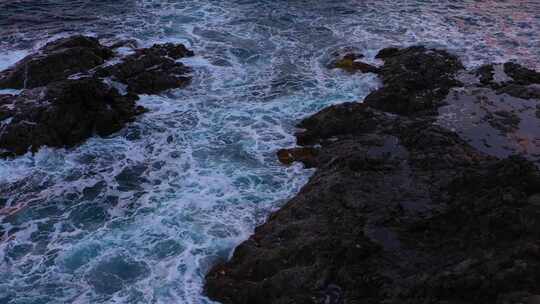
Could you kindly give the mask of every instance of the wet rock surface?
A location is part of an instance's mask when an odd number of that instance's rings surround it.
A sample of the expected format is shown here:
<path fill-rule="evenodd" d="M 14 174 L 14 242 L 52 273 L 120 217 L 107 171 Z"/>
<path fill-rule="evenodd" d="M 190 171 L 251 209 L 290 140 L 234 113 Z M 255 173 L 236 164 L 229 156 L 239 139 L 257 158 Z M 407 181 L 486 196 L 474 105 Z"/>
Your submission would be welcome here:
<path fill-rule="evenodd" d="M 182 87 L 189 83 L 191 69 L 175 60 L 194 55 L 184 45 L 168 43 L 141 49 L 134 49 L 131 54 L 123 57 L 114 50 L 120 47 L 131 47 L 136 44 L 131 41 L 121 42 L 110 47 L 102 45 L 96 38 L 83 36 L 72 36 L 51 42 L 39 49 L 37 53 L 28 56 L 7 70 L 0 72 L 0 88 L 23 89 L 18 95 L 7 94 L 0 95 L 0 157 L 13 156 L 36 151 L 42 146 L 61 147 L 73 147 L 93 135 L 106 136 L 118 131 L 127 123 L 133 121 L 136 115 L 143 113 L 145 109 L 136 105 L 139 93 L 155 94 L 168 89 Z M 126 91 L 120 92 L 116 87 L 127 87 Z M 116 82 L 120 85 L 110 85 Z"/>
<path fill-rule="evenodd" d="M 504 150 L 494 137 L 503 137 L 514 143 L 506 134 L 526 131 L 539 126 L 532 120 L 535 100 L 519 99 L 486 87 L 476 78 L 470 81 L 456 74 L 462 69 L 459 61 L 445 52 L 414 48 L 382 52 L 386 64 L 381 73 L 384 85 L 379 96 L 392 96 L 393 92 L 405 90 L 402 99 L 368 97 L 365 103 L 346 103 L 329 107 L 301 121 L 299 127 L 304 130 L 296 135 L 300 148 L 279 151 L 281 161 L 306 161 L 308 166 L 316 166 L 317 170 L 305 187 L 280 210 L 272 214 L 266 223 L 256 229 L 254 235 L 237 247 L 231 259 L 216 266 L 208 273 L 205 289 L 208 296 L 223 303 L 464 303 L 533 303 L 540 293 L 540 171 L 530 150 Z M 423 64 L 427 70 L 428 62 L 435 67 L 430 83 L 421 85 Z M 479 149 L 483 142 L 494 145 L 494 150 Z M 404 69 L 411 62 L 419 63 L 419 68 Z M 468 124 L 453 118 L 461 116 L 468 118 Z M 316 153 L 305 153 L 316 148 Z"/>
<path fill-rule="evenodd" d="M 456 56 L 442 50 L 432 50 L 419 46 L 398 50 L 393 48 L 381 50 L 377 57 L 384 60 L 384 66 L 380 69 L 379 74 L 384 86 L 368 95 L 364 101 L 368 105 L 381 110 L 402 115 L 420 115 L 434 113 L 451 88 L 459 86 L 460 82 L 456 78 L 457 72 L 464 68 Z"/>
<path fill-rule="evenodd" d="M 27 56 L 16 64 L 12 68 L 0 73 L 0 88 L 30 89 L 46 85 L 52 82 L 62 80 L 73 74 L 86 72 L 95 67 L 102 64 L 107 60 L 113 57 L 113 51 L 110 49 L 100 44 L 96 38 L 83 36 L 72 36 L 74 37 L 64 38 L 48 43 L 34 54 Z"/>
<path fill-rule="evenodd" d="M 535 71 L 511 62 L 509 62 L 502 64 L 492 64 L 482 66 L 475 71 L 475 73 L 479 78 L 482 85 L 494 89 L 500 94 L 505 93 L 514 97 L 525 99 L 540 99 L 540 72 Z"/>
<path fill-rule="evenodd" d="M 93 78 L 84 78 L 75 80 L 69 80 L 53 83 L 48 86 L 25 91 L 20 95 L 8 95 L 1 99 L 0 116 L 4 118 L 0 127 L 0 145 L 6 155 L 14 155 L 23 154 L 29 150 L 36 152 L 41 146 L 62 147 L 69 147 L 78 144 L 95 133 L 100 136 L 106 136 L 118 131 L 128 122 L 133 120 L 135 116 L 143 112 L 144 108 L 136 106 L 137 95 L 128 94 L 124 96 L 120 95 L 116 89 L 109 87 L 100 80 Z"/>
<path fill-rule="evenodd" d="M 500 157 L 505 157 L 515 154 L 520 154 L 540 166 L 540 119 L 537 115 L 537 108 L 540 103 L 539 99 L 525 99 L 512 96 L 506 93 L 498 94 L 494 89 L 472 86 L 453 90 L 444 101 L 445 105 L 439 108 L 436 123 L 457 133 L 470 144 L 481 151 Z"/>
<path fill-rule="evenodd" d="M 301 162 L 309 168 L 317 166 L 317 161 L 318 149 L 311 147 L 300 147 L 302 148 L 281 149 L 277 152 L 278 160 L 284 164 L 290 165 L 295 162 Z"/>
<path fill-rule="evenodd" d="M 361 54 L 355 53 L 347 53 L 343 55 L 335 54 L 336 58 L 329 64 L 329 68 L 336 68 L 344 70 L 350 73 L 360 72 L 363 73 L 379 73 L 379 68 L 359 60 L 365 57 Z"/>
<path fill-rule="evenodd" d="M 191 69 L 183 64 L 175 61 L 180 58 L 194 56 L 193 52 L 189 50 L 182 45 L 177 45 L 170 43 L 162 45 L 154 45 L 152 48 L 136 50 L 134 54 L 127 56 L 121 63 L 100 69 L 96 74 L 102 77 L 111 77 L 115 80 L 127 84 L 129 91 L 141 94 L 155 94 L 167 89 L 182 87 L 188 84 L 191 78 L 187 75 L 191 72 Z"/>

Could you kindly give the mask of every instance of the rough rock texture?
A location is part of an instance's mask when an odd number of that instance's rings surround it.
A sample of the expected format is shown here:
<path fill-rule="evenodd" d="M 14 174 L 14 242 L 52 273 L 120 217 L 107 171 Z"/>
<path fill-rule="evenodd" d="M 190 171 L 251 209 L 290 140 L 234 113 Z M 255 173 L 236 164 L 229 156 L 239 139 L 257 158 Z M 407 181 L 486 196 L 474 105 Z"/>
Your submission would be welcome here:
<path fill-rule="evenodd" d="M 540 118 L 537 113 L 540 99 L 520 98 L 485 87 L 470 86 L 452 90 L 443 102 L 445 105 L 439 108 L 436 123 L 457 133 L 471 145 L 479 150 L 498 157 L 506 157 L 513 154 L 521 154 L 528 159 L 534 161 L 540 168 Z"/>
<path fill-rule="evenodd" d="M 447 304 L 482 303 L 535 303 L 540 293 L 540 171 L 532 162 L 518 155 L 503 159 L 474 147 L 463 134 L 450 131 L 438 123 L 444 113 L 439 107 L 452 97 L 439 96 L 438 85 L 447 91 L 456 84 L 454 67 L 462 66 L 456 58 L 446 56 L 444 52 L 425 50 L 412 56 L 417 48 L 387 52 L 385 70 L 395 65 L 396 79 L 406 80 L 407 98 L 392 101 L 406 103 L 408 107 L 400 108 L 392 104 L 389 109 L 406 115 L 397 115 L 379 110 L 391 104 L 389 99 L 371 99 L 370 104 L 348 103 L 329 107 L 303 120 L 298 126 L 305 130 L 297 134 L 298 144 L 317 151 L 309 154 L 309 164 L 318 168 L 306 186 L 280 210 L 272 214 L 266 223 L 257 228 L 253 236 L 236 248 L 231 260 L 217 265 L 208 273 L 205 289 L 208 296 L 225 304 L 262 303 L 322 303 L 327 304 L 374 303 L 443 303 Z M 420 71 L 411 65 L 412 72 L 400 69 L 397 55 L 405 52 L 403 66 L 411 62 L 427 63 L 430 59 L 437 70 L 448 71 L 444 66 L 450 64 L 452 73 L 432 72 L 437 81 L 425 86 L 408 85 L 420 82 L 411 78 L 425 79 Z M 385 85 L 399 87 L 388 70 L 382 74 Z M 287 153 L 303 162 L 307 153 Z M 430 104 L 425 96 L 438 99 Z M 495 111 L 486 107 L 486 114 Z"/>
<path fill-rule="evenodd" d="M 340 56 L 329 64 L 329 68 L 338 68 L 346 71 L 352 73 L 358 72 L 365 73 L 378 73 L 379 69 L 372 65 L 360 61 L 358 60 L 364 57 L 364 56 L 360 54 L 354 53 L 347 53 L 347 54 Z"/>
<path fill-rule="evenodd" d="M 41 146 L 62 147 L 68 147 L 76 145 L 95 133 L 101 136 L 109 135 L 121 129 L 125 123 L 133 120 L 136 115 L 142 113 L 145 109 L 136 106 L 135 101 L 138 99 L 136 95 L 130 94 L 124 96 L 120 95 L 116 89 L 109 87 L 96 78 L 84 78 L 75 80 L 68 80 L 52 83 L 48 86 L 25 91 L 20 95 L 5 95 L 0 98 L 0 118 L 3 122 L 0 126 L 0 146 L 4 155 L 16 155 L 26 153 L 29 149 L 36 152 Z"/>
<path fill-rule="evenodd" d="M 540 205 L 531 203 L 540 190 L 540 173 L 532 163 L 517 157 L 499 160 L 475 150 L 453 133 L 423 120 L 412 120 L 383 113 L 360 104 L 344 104 L 327 109 L 311 118 L 307 132 L 321 136 L 311 138 L 322 144 L 317 161 L 319 169 L 300 193 L 279 211 L 271 215 L 267 223 L 257 228 L 253 236 L 237 248 L 231 261 L 217 266 L 208 274 L 206 289 L 209 296 L 224 303 L 516 303 L 505 300 L 517 295 L 526 299 L 529 295 L 540 293 Z M 337 116 L 346 111 L 358 121 L 349 132 L 343 132 L 345 126 L 326 124 L 326 118 L 335 112 Z M 316 130 L 328 128 L 324 135 Z"/>
<path fill-rule="evenodd" d="M 299 161 L 305 164 L 309 168 L 317 166 L 318 149 L 310 147 L 300 147 L 302 148 L 281 149 L 276 153 L 280 162 L 288 165 L 294 162 Z"/>
<path fill-rule="evenodd" d="M 96 38 L 81 36 L 73 36 L 48 43 L 35 54 L 26 57 L 9 69 L 0 73 L 0 88 L 24 89 L 19 95 L 0 95 L 0 156 L 11 156 L 23 154 L 30 150 L 34 152 L 43 146 L 60 147 L 72 147 L 94 134 L 101 136 L 107 136 L 119 130 L 136 115 L 144 112 L 144 108 L 136 106 L 137 93 L 158 93 L 164 90 L 185 86 L 191 78 L 188 74 L 191 70 L 175 60 L 188 56 L 193 56 L 193 52 L 182 45 L 169 43 L 144 49 L 135 49 L 132 54 L 123 58 L 115 53 L 114 48 L 134 46 L 133 41 L 124 41 L 110 47 L 102 45 Z M 127 87 L 127 92 L 120 92 L 109 84 L 111 80 L 119 82 Z M 105 61 L 116 58 L 117 63 L 113 64 Z"/>
<path fill-rule="evenodd" d="M 107 60 L 113 57 L 113 51 L 110 49 L 100 44 L 96 38 L 81 36 L 72 36 L 74 37 L 64 38 L 48 43 L 35 54 L 30 55 L 21 60 L 13 67 L 5 71 L 0 73 L 0 88 L 14 88 L 19 89 L 40 87 L 52 82 L 64 79 L 71 75 L 84 72 L 104 63 Z"/>
<path fill-rule="evenodd" d="M 460 81 L 456 80 L 457 72 L 463 69 L 461 62 L 454 56 L 445 51 L 439 50 L 428 50 L 420 45 L 400 50 L 392 49 L 384 49 L 376 56 L 384 60 L 384 66 L 380 69 L 379 74 L 384 85 L 381 89 L 375 91 L 366 97 L 365 103 L 383 111 L 405 115 L 434 113 L 451 88 L 460 85 Z"/>
<path fill-rule="evenodd" d="M 102 77 L 112 77 L 116 80 L 128 85 L 128 91 L 141 94 L 155 94 L 167 89 L 182 87 L 188 84 L 191 78 L 187 74 L 191 72 L 191 69 L 183 64 L 174 61 L 183 57 L 194 56 L 193 52 L 187 49 L 182 45 L 177 45 L 170 43 L 162 45 L 155 45 L 150 48 L 137 50 L 134 54 L 127 56 L 121 63 L 100 69 L 96 74 Z"/>
<path fill-rule="evenodd" d="M 505 93 L 512 96 L 525 99 L 540 99 L 540 72 L 528 69 L 512 62 L 508 62 L 504 64 L 491 64 L 482 66 L 475 71 L 475 73 L 479 78 L 482 85 L 494 89 L 500 94 Z"/>

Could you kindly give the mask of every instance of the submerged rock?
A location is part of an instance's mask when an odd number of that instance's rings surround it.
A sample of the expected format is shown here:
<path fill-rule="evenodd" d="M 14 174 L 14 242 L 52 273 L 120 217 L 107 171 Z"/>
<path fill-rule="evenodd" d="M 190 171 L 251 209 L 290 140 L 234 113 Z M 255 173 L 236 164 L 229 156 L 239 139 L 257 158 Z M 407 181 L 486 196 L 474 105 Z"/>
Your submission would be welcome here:
<path fill-rule="evenodd" d="M 150 272 L 150 270 L 144 262 L 134 260 L 130 258 L 120 255 L 109 257 L 103 261 L 102 261 L 89 271 L 87 273 L 85 278 L 89 285 L 91 285 L 95 291 L 101 294 L 109 294 L 111 295 L 132 284 L 138 281 Z"/>
<path fill-rule="evenodd" d="M 41 146 L 62 147 L 73 147 L 94 134 L 106 136 L 118 131 L 127 123 L 133 120 L 135 116 L 146 111 L 141 107 L 136 105 L 137 93 L 155 94 L 167 89 L 182 87 L 191 81 L 188 73 L 192 70 L 176 60 L 194 54 L 183 45 L 168 43 L 144 49 L 135 49 L 134 53 L 123 58 L 113 49 L 135 44 L 131 42 L 124 42 L 108 47 L 103 45 L 95 38 L 83 36 L 73 36 L 51 42 L 39 49 L 37 53 L 28 56 L 7 70 L 0 72 L 0 88 L 24 89 L 19 95 L 0 95 L 0 156 L 11 156 L 23 154 L 29 151 L 36 152 Z M 113 83 L 118 82 L 127 87 L 127 92 L 120 92 L 104 82 Z M 118 63 L 106 62 L 114 58 Z"/>
<path fill-rule="evenodd" d="M 258 227 L 249 239 L 237 247 L 231 259 L 215 266 L 207 275 L 205 289 L 210 298 L 226 304 L 259 303 L 445 303 L 449 304 L 480 303 L 527 303 L 535 300 L 540 292 L 540 206 L 540 171 L 534 163 L 521 156 L 500 155 L 495 151 L 477 148 L 481 140 L 502 146 L 491 134 L 474 132 L 478 126 L 492 128 L 501 134 L 515 133 L 530 127 L 531 119 L 532 100 L 508 99 L 508 95 L 486 88 L 480 83 L 463 83 L 457 79 L 462 66 L 458 59 L 445 52 L 416 47 L 403 50 L 396 49 L 381 52 L 386 64 L 381 70 L 384 86 L 364 103 L 346 103 L 329 107 L 301 121 L 298 126 L 304 130 L 296 135 L 300 148 L 281 150 L 278 155 L 282 161 L 302 161 L 318 168 L 306 186 L 280 210 L 270 215 L 266 223 Z M 482 110 L 473 124 L 455 122 L 451 117 L 463 109 L 478 107 Z M 467 91 L 476 101 L 460 96 Z M 484 118 L 498 114 L 495 122 Z M 317 153 L 304 153 L 316 147 Z M 533 153 L 521 153 L 531 159 Z"/>

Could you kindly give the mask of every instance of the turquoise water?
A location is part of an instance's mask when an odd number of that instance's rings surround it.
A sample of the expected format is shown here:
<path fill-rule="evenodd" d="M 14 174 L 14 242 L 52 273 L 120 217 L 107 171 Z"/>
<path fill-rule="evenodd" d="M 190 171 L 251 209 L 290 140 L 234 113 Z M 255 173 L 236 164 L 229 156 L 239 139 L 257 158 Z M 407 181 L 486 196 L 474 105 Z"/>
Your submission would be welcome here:
<path fill-rule="evenodd" d="M 48 40 L 75 33 L 83 33 L 101 37 L 104 41 L 125 38 L 137 38 L 143 46 L 169 41 L 185 43 L 198 55 L 184 62 L 194 67 L 194 81 L 188 88 L 167 92 L 159 96 L 143 96 L 140 103 L 152 110 L 120 132 L 108 138 L 93 138 L 75 149 L 41 149 L 38 153 L 0 162 L 0 303 L 209 303 L 202 293 L 203 274 L 218 260 L 227 258 L 235 246 L 250 235 L 256 225 L 298 191 L 313 172 L 299 166 L 282 167 L 274 156 L 277 149 L 294 145 L 294 125 L 303 117 L 331 104 L 361 99 L 380 84 L 372 75 L 351 75 L 325 68 L 331 53 L 343 47 L 357 47 L 371 62 L 378 49 L 392 45 L 408 45 L 418 43 L 447 48 L 461 56 L 467 65 L 512 59 L 539 68 L 540 44 L 540 10 L 537 1 L 401 1 L 246 1 L 81 1 L 25 0 L 0 4 L 0 31 L 0 68 L 6 67 Z M 33 23 L 22 17 L 30 14 L 36 17 Z"/>

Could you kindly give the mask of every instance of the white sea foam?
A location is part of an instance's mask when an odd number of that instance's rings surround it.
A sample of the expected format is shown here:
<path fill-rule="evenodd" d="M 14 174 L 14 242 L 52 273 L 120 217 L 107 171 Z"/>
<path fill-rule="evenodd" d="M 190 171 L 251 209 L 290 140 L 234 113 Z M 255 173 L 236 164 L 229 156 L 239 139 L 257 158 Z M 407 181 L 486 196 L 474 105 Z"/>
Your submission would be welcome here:
<path fill-rule="evenodd" d="M 0 96 L 1 94 L 14 95 L 19 95 L 22 91 L 23 90 L 11 89 L 0 89 Z"/>
<path fill-rule="evenodd" d="M 20 50 L 14 51 L 2 52 L 0 49 L 0 71 L 2 71 L 8 68 L 14 64 L 18 61 L 26 56 L 29 52 L 24 50 Z"/>
<path fill-rule="evenodd" d="M 145 47 L 157 42 L 182 42 L 193 48 L 197 56 L 181 60 L 194 68 L 193 81 L 187 88 L 164 93 L 159 96 L 142 96 L 139 103 L 151 110 L 125 129 L 107 138 L 94 137 L 74 149 L 42 148 L 38 153 L 0 161 L 0 219 L 5 239 L 0 241 L 0 269 L 0 294 L 19 302 L 70 303 L 209 303 L 202 293 L 203 274 L 218 260 L 227 258 L 237 244 L 248 237 L 256 225 L 300 189 L 312 171 L 302 169 L 300 165 L 286 167 L 279 165 L 274 154 L 277 149 L 294 145 L 294 127 L 300 119 L 331 104 L 360 100 L 380 84 L 374 75 L 352 75 L 326 68 L 331 53 L 339 47 L 356 46 L 371 62 L 380 48 L 392 45 L 426 44 L 448 48 L 473 65 L 493 60 L 502 61 L 512 58 L 514 48 L 501 33 L 520 40 L 517 49 L 521 62 L 528 63 L 540 48 L 537 35 L 524 39 L 518 37 L 540 30 L 526 6 L 533 2 L 521 1 L 523 7 L 511 8 L 509 3 L 485 1 L 493 6 L 475 2 L 461 4 L 381 1 L 315 1 L 310 6 L 294 1 L 172 1 L 141 0 L 135 13 L 110 21 L 122 25 L 122 38 L 137 38 Z M 0 54 L 0 67 L 7 67 L 29 52 Z M 498 20 L 499 15 L 511 10 L 515 24 Z M 116 28 L 92 28 L 96 35 L 116 33 Z M 531 28 L 522 28 L 517 22 L 526 22 Z M 121 279 L 128 272 L 132 277 Z M 41 45 L 52 38 L 36 43 Z"/>

